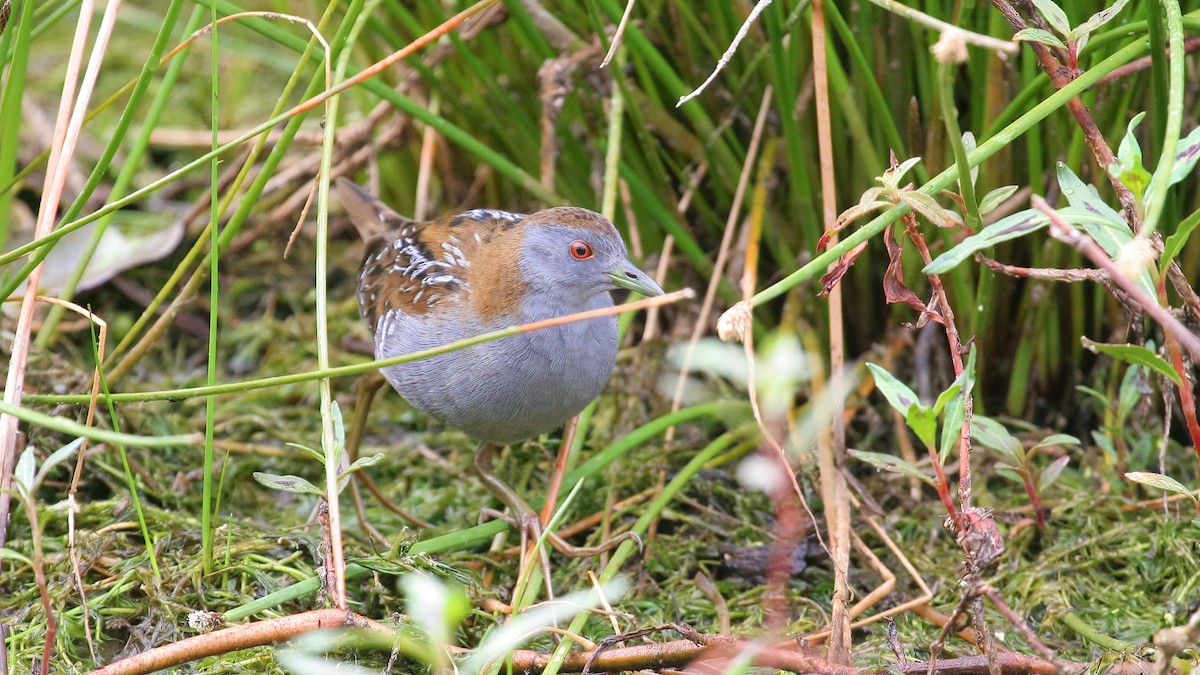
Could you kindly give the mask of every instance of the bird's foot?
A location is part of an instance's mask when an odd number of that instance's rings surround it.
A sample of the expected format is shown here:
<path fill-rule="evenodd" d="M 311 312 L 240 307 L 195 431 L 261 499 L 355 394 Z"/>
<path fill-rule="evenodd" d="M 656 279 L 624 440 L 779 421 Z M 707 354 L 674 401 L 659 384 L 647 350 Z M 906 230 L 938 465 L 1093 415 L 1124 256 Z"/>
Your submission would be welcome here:
<path fill-rule="evenodd" d="M 538 541 L 544 538 L 554 549 L 566 557 L 575 558 L 596 556 L 611 551 L 626 541 L 634 541 L 641 551 L 644 543 L 635 532 L 626 532 L 606 540 L 595 546 L 574 546 L 555 533 L 545 531 L 537 513 L 528 504 L 523 504 L 524 508 L 518 510 L 520 515 L 514 516 L 492 509 L 484 509 L 481 513 L 481 519 L 493 518 L 505 521 L 521 533 L 523 549 L 527 540 Z"/>

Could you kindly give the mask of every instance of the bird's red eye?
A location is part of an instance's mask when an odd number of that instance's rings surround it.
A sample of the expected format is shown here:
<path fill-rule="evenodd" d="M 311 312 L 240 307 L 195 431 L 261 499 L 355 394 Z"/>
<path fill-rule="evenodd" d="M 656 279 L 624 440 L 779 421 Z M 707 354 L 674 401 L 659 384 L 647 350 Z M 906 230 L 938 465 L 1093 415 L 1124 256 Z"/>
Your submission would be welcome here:
<path fill-rule="evenodd" d="M 591 258 L 595 255 L 592 246 L 588 243 L 582 240 L 574 240 L 569 246 L 570 253 L 572 257 L 578 260 L 586 260 Z"/>

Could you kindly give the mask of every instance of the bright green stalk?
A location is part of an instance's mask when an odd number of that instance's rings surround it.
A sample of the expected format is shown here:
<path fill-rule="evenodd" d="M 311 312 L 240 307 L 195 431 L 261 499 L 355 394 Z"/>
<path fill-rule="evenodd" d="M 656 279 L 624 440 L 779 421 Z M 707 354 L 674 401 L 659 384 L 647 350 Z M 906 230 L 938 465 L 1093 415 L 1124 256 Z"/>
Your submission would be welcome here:
<path fill-rule="evenodd" d="M 21 105 L 24 97 L 32 29 L 32 2 L 20 2 L 16 15 L 10 17 L 10 28 L 5 37 L 14 36 L 13 53 L 8 65 L 8 76 L 3 93 L 3 99 L 0 103 L 0 184 L 9 184 L 12 179 L 20 142 Z M 5 190 L 0 193 L 0 251 L 7 240 L 13 192 Z M 0 295 L 5 298 L 11 295 L 10 291 Z"/>
<path fill-rule="evenodd" d="M 1156 230 L 1166 203 L 1169 177 L 1174 165 L 1175 149 L 1178 143 L 1182 124 L 1185 88 L 1184 69 L 1186 56 L 1184 51 L 1182 17 L 1178 3 L 1171 0 L 1159 0 L 1165 20 L 1170 48 L 1169 75 L 1169 98 L 1165 131 L 1159 160 L 1148 189 L 1148 201 L 1141 231 L 1141 235 L 1148 236 Z"/>
<path fill-rule="evenodd" d="M 142 99 L 152 80 L 183 7 L 183 0 L 172 0 L 164 15 L 162 26 L 150 50 L 133 90 L 101 156 L 95 165 L 82 191 L 62 215 L 64 221 L 74 218 L 84 207 L 97 186 L 107 176 L 111 163 L 134 120 Z M 150 134 L 163 108 L 159 107 L 148 115 L 142 126 L 142 131 L 124 161 L 109 196 L 123 194 L 141 165 L 141 160 L 148 146 Z M 98 221 L 89 242 L 59 295 L 64 300 L 72 299 L 78 284 L 93 256 L 111 220 L 111 216 Z M 35 341 L 37 348 L 45 349 L 53 340 L 57 326 L 65 310 L 63 305 L 52 305 Z M 159 95 L 171 90 L 165 84 Z"/>
<path fill-rule="evenodd" d="M 156 579 L 161 582 L 162 578 L 155 551 L 155 541 L 150 534 L 144 510 L 141 503 L 137 484 L 129 463 L 125 444 L 120 442 L 114 442 L 110 444 L 116 448 L 122 465 L 133 508 L 137 518 L 151 565 L 152 571 Z M 106 405 L 114 435 L 123 436 L 120 432 L 119 418 L 116 413 L 114 403 L 110 399 Z M 92 338 L 91 343 L 94 362 L 99 365 L 98 341 L 95 330 L 95 324 L 92 323 Z M 102 368 L 96 365 L 102 392 L 108 394 L 108 384 Z"/>
<path fill-rule="evenodd" d="M 967 158 L 969 166 L 975 167 L 1007 145 L 1111 71 L 1144 53 L 1146 49 L 1145 43 L 1134 43 L 1118 51 L 1050 96 L 996 135 L 980 144 Z M 889 209 L 842 240 L 837 244 L 779 282 L 753 296 L 750 301 L 751 306 L 758 306 L 783 294 L 801 282 L 823 273 L 828 266 L 850 250 L 876 236 L 885 228 L 912 209 L 906 204 L 901 204 Z M 931 196 L 951 185 L 957 177 L 956 167 L 951 166 L 920 187 L 920 191 Z"/>
<path fill-rule="evenodd" d="M 201 528 L 203 568 L 205 574 L 211 574 L 214 568 L 213 484 L 215 415 L 216 397 L 211 395 L 206 397 L 206 416 L 204 441 Z M 219 124 L 219 78 L 218 15 L 215 5 L 210 10 L 211 30 L 210 99 L 212 146 L 213 156 L 210 162 L 210 223 L 218 223 L 220 202 L 219 195 L 220 163 L 217 156 Z M 216 384 L 218 363 L 219 293 L 219 245 L 216 227 L 210 227 L 209 283 L 209 327 L 206 382 L 210 387 Z"/>

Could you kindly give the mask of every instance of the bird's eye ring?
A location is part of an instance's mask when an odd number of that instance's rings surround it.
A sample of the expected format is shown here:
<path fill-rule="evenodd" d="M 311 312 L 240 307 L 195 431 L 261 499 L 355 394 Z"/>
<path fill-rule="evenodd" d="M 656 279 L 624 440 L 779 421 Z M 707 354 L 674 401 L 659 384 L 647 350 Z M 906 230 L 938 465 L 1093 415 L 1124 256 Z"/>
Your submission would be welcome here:
<path fill-rule="evenodd" d="M 578 260 L 586 260 L 594 257 L 594 251 L 592 247 L 588 242 L 581 240 L 575 240 L 569 244 L 569 250 L 572 257 Z"/>

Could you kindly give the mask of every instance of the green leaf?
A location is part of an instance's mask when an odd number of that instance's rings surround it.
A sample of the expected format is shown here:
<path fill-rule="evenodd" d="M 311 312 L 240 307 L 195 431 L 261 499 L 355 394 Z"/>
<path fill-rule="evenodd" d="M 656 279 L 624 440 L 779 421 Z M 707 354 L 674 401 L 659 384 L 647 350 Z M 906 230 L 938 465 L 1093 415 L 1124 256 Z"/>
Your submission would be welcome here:
<path fill-rule="evenodd" d="M 331 404 L 330 414 L 334 437 L 333 441 L 332 456 L 335 460 L 335 466 L 342 470 L 346 462 L 343 455 L 345 447 L 345 432 L 342 415 L 338 404 L 335 399 Z"/>
<path fill-rule="evenodd" d="M 1022 471 L 1006 464 L 998 463 L 996 469 L 997 475 L 1014 482 L 1020 485 L 1024 485 L 1024 479 L 1022 475 Z"/>
<path fill-rule="evenodd" d="M 1094 444 L 1101 449 L 1110 461 L 1115 460 L 1117 453 L 1115 447 L 1111 438 L 1097 430 L 1091 433 Z"/>
<path fill-rule="evenodd" d="M 919 157 L 913 157 L 901 162 L 897 167 L 885 170 L 884 174 L 877 179 L 885 188 L 894 191 L 899 191 L 904 175 L 922 159 Z"/>
<path fill-rule="evenodd" d="M 1177 228 L 1175 232 L 1166 239 L 1163 252 L 1160 258 L 1160 275 L 1166 273 L 1167 267 L 1177 256 L 1189 239 L 1191 234 L 1200 223 L 1200 210 L 1197 210 L 1187 217 Z"/>
<path fill-rule="evenodd" d="M 1037 492 L 1043 494 L 1053 483 L 1057 481 L 1061 474 L 1068 464 L 1070 457 L 1065 455 L 1055 460 L 1039 473 L 1037 483 Z"/>
<path fill-rule="evenodd" d="M 1122 426 L 1131 412 L 1143 399 L 1148 392 L 1148 387 L 1141 367 L 1133 366 L 1127 368 L 1118 391 L 1117 414 L 1118 424 Z"/>
<path fill-rule="evenodd" d="M 1073 33 L 1080 38 L 1084 37 L 1113 19 L 1124 7 L 1129 0 L 1118 0 L 1115 4 L 1099 11 L 1094 14 L 1087 20 L 1075 28 Z M 1083 47 L 1081 43 L 1076 48 L 1081 51 Z"/>
<path fill-rule="evenodd" d="M 1120 361 L 1148 368 L 1170 379 L 1177 385 L 1182 385 L 1183 381 L 1179 373 L 1172 368 L 1168 362 L 1153 351 L 1141 345 L 1123 344 L 1108 344 L 1095 342 L 1083 336 L 1081 340 L 1083 347 L 1095 353 L 1102 353 Z"/>
<path fill-rule="evenodd" d="M 322 497 L 323 492 L 306 479 L 292 475 L 279 475 L 260 472 L 254 472 L 253 476 L 255 480 L 267 488 L 287 492 L 301 494 L 310 494 Z"/>
<path fill-rule="evenodd" d="M 1060 187 L 1072 208 L 1059 210 L 1060 214 L 1070 222 L 1083 228 L 1110 257 L 1117 258 L 1128 243 L 1134 238 L 1128 225 L 1120 215 L 1103 201 L 1094 187 L 1083 183 L 1064 163 L 1058 163 L 1057 168 Z M 1144 270 L 1134 279 L 1150 297 L 1156 297 L 1155 287 L 1148 271 Z"/>
<path fill-rule="evenodd" d="M 1104 393 L 1094 388 L 1084 385 L 1078 385 L 1075 387 L 1078 392 L 1083 393 L 1091 397 L 1105 407 L 1107 407 L 1109 403 L 1108 396 Z"/>
<path fill-rule="evenodd" d="M 1119 145 L 1117 155 L 1118 162 L 1107 167 L 1109 174 L 1121 180 L 1134 194 L 1136 199 L 1142 200 L 1150 183 L 1151 175 L 1144 167 L 1141 149 L 1135 134 L 1135 130 L 1145 115 L 1144 111 L 1134 116 L 1128 124 L 1126 134 L 1122 139 Z"/>
<path fill-rule="evenodd" d="M 1070 26 L 1066 13 L 1052 0 L 1033 0 L 1034 4 L 1050 26 L 1061 35 L 1067 35 L 1070 31 Z"/>
<path fill-rule="evenodd" d="M 70 458 L 82 445 L 84 439 L 80 437 L 63 446 L 45 459 L 33 480 L 33 486 L 39 486 L 45 477 L 54 467 Z"/>
<path fill-rule="evenodd" d="M 288 442 L 286 445 L 293 448 L 303 451 L 307 453 L 319 461 L 323 465 L 325 461 L 324 455 L 320 452 L 310 447 L 297 443 Z"/>
<path fill-rule="evenodd" d="M 1042 29 L 1032 28 L 1027 28 L 1019 31 L 1012 36 L 1014 40 L 1035 42 L 1055 47 L 1062 49 L 1066 49 L 1066 45 L 1057 37 L 1051 33 Z"/>
<path fill-rule="evenodd" d="M 1132 239 L 1132 233 L 1124 219 L 1103 200 L 1093 186 L 1084 183 L 1066 164 L 1059 162 L 1056 166 L 1058 182 L 1064 196 L 1075 210 L 1094 215 L 1096 219 L 1085 223 L 1082 219 L 1069 221 L 1082 226 L 1111 257 L 1115 257 L 1124 245 Z M 1105 224 L 1109 227 L 1095 227 Z M 1063 208 L 1060 213 L 1067 211 Z"/>
<path fill-rule="evenodd" d="M 1167 185 L 1173 185 L 1181 181 L 1189 175 L 1200 158 L 1200 125 L 1176 144 L 1174 163 Z"/>
<path fill-rule="evenodd" d="M 1081 442 L 1074 436 L 1067 434 L 1053 434 L 1046 437 L 1035 446 L 1033 450 L 1046 447 L 1056 446 L 1071 445 L 1080 446 Z"/>
<path fill-rule="evenodd" d="M 9 560 L 18 562 L 27 565 L 32 566 L 33 564 L 31 559 L 23 554 L 13 549 L 6 547 L 0 548 L 0 560 Z"/>
<path fill-rule="evenodd" d="M 1163 490 L 1169 492 L 1182 495 L 1186 495 L 1191 498 L 1194 502 L 1200 502 L 1200 499 L 1186 487 L 1174 479 L 1163 474 L 1148 472 L 1129 472 L 1124 475 L 1127 480 Z"/>
<path fill-rule="evenodd" d="M 909 190 L 901 192 L 901 201 L 909 204 L 915 211 L 935 225 L 941 227 L 951 227 L 959 222 L 957 215 L 941 206 L 934 198 L 922 192 Z"/>
<path fill-rule="evenodd" d="M 377 453 L 369 457 L 360 457 L 351 464 L 343 474 L 343 475 L 348 474 L 361 469 L 375 464 L 383 460 L 385 457 L 384 453 Z"/>
<path fill-rule="evenodd" d="M 963 149 L 968 155 L 975 151 L 977 147 L 977 140 L 972 132 L 968 131 L 962 134 L 962 143 Z M 973 188 L 976 184 L 980 167 L 978 164 L 971 168 L 969 174 Z M 961 192 L 961 183 L 960 190 Z"/>
<path fill-rule="evenodd" d="M 969 377 L 968 373 L 964 371 L 948 388 L 939 394 L 938 398 L 933 405 L 932 410 L 935 414 L 940 414 L 948 403 L 962 392 L 965 384 L 969 381 Z"/>
<path fill-rule="evenodd" d="M 972 438 L 982 444 L 998 452 L 1011 464 L 1021 467 L 1025 466 L 1025 452 L 1021 442 L 1010 434 L 1005 427 L 998 422 L 985 416 L 975 415 L 972 418 Z"/>
<path fill-rule="evenodd" d="M 934 447 L 937 426 L 936 415 L 931 408 L 920 405 L 915 405 L 910 407 L 905 419 L 909 426 L 928 449 Z"/>
<path fill-rule="evenodd" d="M 881 453 L 877 453 L 850 449 L 849 453 L 852 457 L 869 464 L 880 470 L 903 474 L 920 480 L 932 486 L 936 486 L 933 478 L 924 474 L 912 464 L 898 457 Z"/>
<path fill-rule="evenodd" d="M 907 416 L 909 409 L 915 405 L 920 406 L 919 398 L 908 386 L 901 382 L 880 366 L 872 363 L 865 364 L 873 375 L 877 388 L 885 397 L 893 408 L 902 415 Z"/>
<path fill-rule="evenodd" d="M 27 495 L 31 493 L 34 487 L 34 482 L 36 465 L 35 450 L 34 446 L 28 444 L 21 454 L 15 467 L 13 478 L 20 494 Z"/>
<path fill-rule="evenodd" d="M 958 244 L 940 255 L 922 270 L 927 274 L 942 274 L 949 271 L 978 252 L 1002 242 L 1018 238 L 1037 231 L 1047 226 L 1049 222 L 1049 218 L 1039 211 L 1029 209 L 1008 216 L 985 227 L 977 233 L 967 237 Z"/>
<path fill-rule="evenodd" d="M 992 211 L 1018 191 L 1018 185 L 1008 185 L 993 190 L 987 193 L 979 202 L 979 210 L 981 214 L 986 214 Z"/>
<path fill-rule="evenodd" d="M 451 646 L 456 629 L 471 611 L 471 602 L 460 586 L 448 584 L 430 573 L 407 574 L 399 580 L 405 596 L 408 616 L 424 629 L 434 647 L 440 651 L 445 651 Z"/>
<path fill-rule="evenodd" d="M 949 400 L 945 406 L 940 445 L 938 449 L 941 461 L 945 463 L 960 439 L 962 426 L 965 419 L 965 407 L 963 403 L 963 399 L 960 395 Z"/>
<path fill-rule="evenodd" d="M 955 382 L 961 384 L 961 395 L 953 396 L 947 399 L 944 404 L 944 409 L 939 456 L 944 463 L 959 441 L 961 434 L 961 429 L 965 419 L 965 409 L 964 400 L 966 396 L 971 395 L 974 383 L 974 374 L 977 352 L 973 344 L 969 349 L 968 356 L 963 372 Z M 939 401 L 935 406 L 942 404 L 940 396 Z"/>

